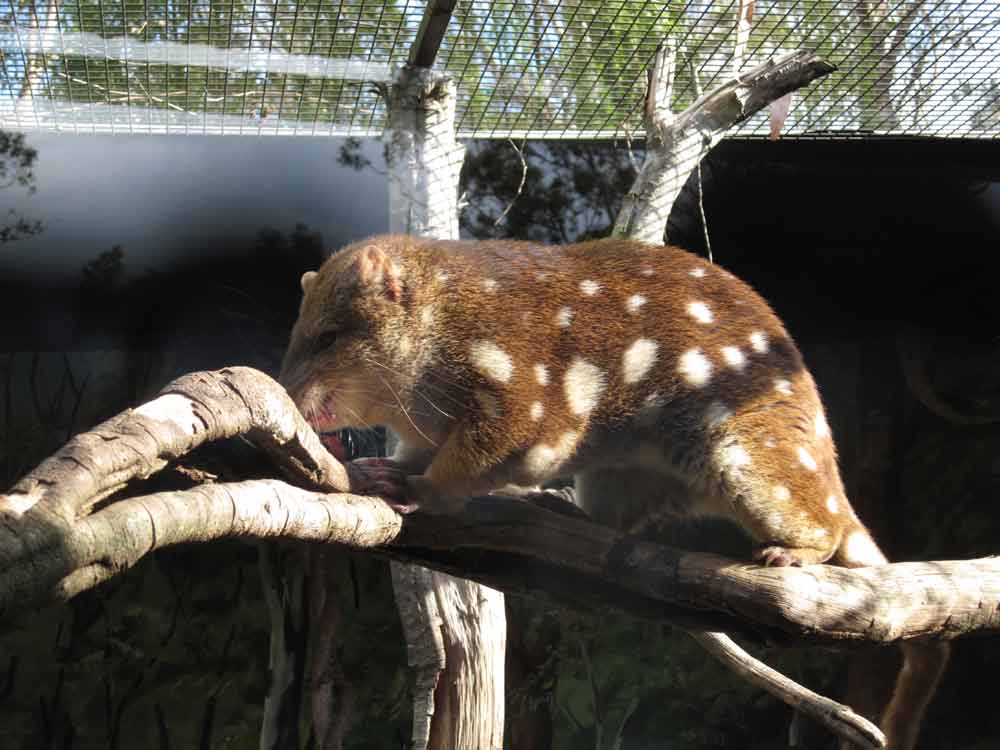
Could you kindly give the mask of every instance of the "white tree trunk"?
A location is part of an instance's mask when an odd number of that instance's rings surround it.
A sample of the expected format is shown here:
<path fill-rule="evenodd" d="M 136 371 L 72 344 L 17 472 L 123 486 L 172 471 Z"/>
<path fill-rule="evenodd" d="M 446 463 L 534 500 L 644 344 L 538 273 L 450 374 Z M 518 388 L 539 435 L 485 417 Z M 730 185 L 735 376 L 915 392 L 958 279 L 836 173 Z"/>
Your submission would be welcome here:
<path fill-rule="evenodd" d="M 506 626 L 503 595 L 491 588 L 416 566 L 392 563 L 392 581 L 408 647 L 408 662 L 415 672 L 412 746 L 417 750 L 488 750 L 502 747 L 504 715 L 504 669 Z M 388 92 L 388 120 L 384 136 L 390 179 L 390 231 L 447 239 L 458 239 L 457 189 L 464 148 L 454 138 L 455 85 L 448 76 L 423 68 L 409 67 L 402 70 Z"/>

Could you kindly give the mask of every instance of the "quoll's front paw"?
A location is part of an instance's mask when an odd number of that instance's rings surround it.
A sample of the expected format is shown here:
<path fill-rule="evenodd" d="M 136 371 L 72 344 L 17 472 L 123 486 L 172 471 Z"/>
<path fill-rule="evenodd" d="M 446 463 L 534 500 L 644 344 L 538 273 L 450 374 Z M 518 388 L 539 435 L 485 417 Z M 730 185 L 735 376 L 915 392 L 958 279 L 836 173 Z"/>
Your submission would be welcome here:
<path fill-rule="evenodd" d="M 801 567 L 803 564 L 801 557 L 796 554 L 794 550 L 775 545 L 768 545 L 757 548 L 753 555 L 754 560 L 767 567 Z"/>
<path fill-rule="evenodd" d="M 418 506 L 407 502 L 406 479 L 405 472 L 396 462 L 386 458 L 360 458 L 346 464 L 350 481 L 350 491 L 355 494 L 370 495 L 378 495 L 384 498 L 397 512 L 405 514 L 413 511 Z"/>

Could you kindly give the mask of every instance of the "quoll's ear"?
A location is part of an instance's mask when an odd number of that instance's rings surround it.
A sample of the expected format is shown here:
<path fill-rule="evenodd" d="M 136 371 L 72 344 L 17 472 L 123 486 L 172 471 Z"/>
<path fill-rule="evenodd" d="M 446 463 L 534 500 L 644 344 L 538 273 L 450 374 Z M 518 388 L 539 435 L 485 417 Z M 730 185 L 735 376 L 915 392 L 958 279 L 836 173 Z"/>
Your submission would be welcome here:
<path fill-rule="evenodd" d="M 383 249 L 375 245 L 367 245 L 360 251 L 355 262 L 355 270 L 362 285 L 371 288 L 378 293 L 384 293 L 390 300 L 397 302 L 401 300 L 403 288 L 402 272 L 398 265 L 390 259 Z"/>
<path fill-rule="evenodd" d="M 317 275 L 317 271 L 307 271 L 302 276 L 300 280 L 301 287 L 304 294 L 307 293 L 314 280 Z"/>

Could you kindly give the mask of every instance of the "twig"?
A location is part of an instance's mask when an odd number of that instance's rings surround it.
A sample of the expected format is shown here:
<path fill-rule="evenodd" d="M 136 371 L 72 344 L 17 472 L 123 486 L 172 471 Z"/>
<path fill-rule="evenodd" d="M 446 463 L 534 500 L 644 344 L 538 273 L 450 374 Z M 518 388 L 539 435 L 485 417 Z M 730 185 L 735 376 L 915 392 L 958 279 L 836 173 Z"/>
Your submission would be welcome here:
<path fill-rule="evenodd" d="M 635 157 L 632 146 L 631 130 L 628 124 L 627 120 L 623 120 L 621 124 L 622 129 L 623 129 L 626 142 L 627 151 L 630 163 L 633 169 L 637 174 L 640 170 L 640 166 Z"/>
<path fill-rule="evenodd" d="M 525 184 L 528 169 L 526 161 L 522 150 L 525 144 L 526 140 L 522 141 L 522 147 L 519 149 L 512 139 L 508 138 L 508 141 L 519 157 L 522 165 L 522 173 L 519 185 L 515 194 L 504 210 L 494 223 L 494 226 L 498 226 L 503 220 L 509 212 L 517 199 L 522 193 Z"/>
<path fill-rule="evenodd" d="M 698 204 L 709 263 L 714 264 L 713 254 L 709 234 L 703 199 L 703 187 L 701 161 L 700 159 L 697 166 L 698 198 Z"/>

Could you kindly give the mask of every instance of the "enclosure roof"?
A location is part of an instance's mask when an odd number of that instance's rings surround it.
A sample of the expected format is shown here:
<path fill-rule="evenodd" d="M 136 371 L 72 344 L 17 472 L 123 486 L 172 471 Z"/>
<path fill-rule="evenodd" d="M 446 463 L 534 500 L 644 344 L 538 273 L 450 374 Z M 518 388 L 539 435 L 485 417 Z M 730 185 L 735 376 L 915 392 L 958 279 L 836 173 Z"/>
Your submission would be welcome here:
<path fill-rule="evenodd" d="M 461 137 L 619 138 L 639 134 L 646 69 L 660 40 L 670 40 L 678 50 L 675 107 L 685 107 L 697 94 L 731 76 L 736 68 L 756 65 L 778 53 L 800 48 L 817 50 L 839 70 L 797 94 L 782 137 L 854 137 L 904 135 L 994 139 L 1000 130 L 1000 0 L 756 1 L 744 49 L 737 18 L 750 2 L 653 2 L 646 0 L 553 0 L 549 2 L 459 0 L 434 63 L 459 81 L 458 128 Z M 390 81 L 395 67 L 406 63 L 419 31 L 426 3 L 407 0 L 0 0 L 0 127 L 75 132 L 320 135 L 378 135 L 386 112 L 373 83 Z M 735 135 L 755 136 L 767 133 L 767 113 L 760 113 L 739 127 Z"/>

